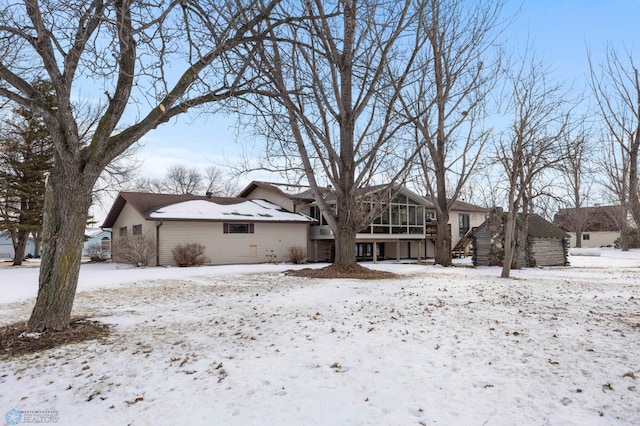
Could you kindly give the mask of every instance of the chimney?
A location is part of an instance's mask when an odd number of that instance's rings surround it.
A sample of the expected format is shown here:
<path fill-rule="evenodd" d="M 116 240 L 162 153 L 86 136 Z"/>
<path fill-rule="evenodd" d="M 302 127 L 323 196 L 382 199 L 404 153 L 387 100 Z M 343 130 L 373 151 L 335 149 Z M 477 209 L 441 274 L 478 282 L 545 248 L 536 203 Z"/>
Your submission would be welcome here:
<path fill-rule="evenodd" d="M 211 199 L 213 194 L 212 192 L 206 192 L 206 196 L 205 194 L 206 198 L 207 198 Z"/>

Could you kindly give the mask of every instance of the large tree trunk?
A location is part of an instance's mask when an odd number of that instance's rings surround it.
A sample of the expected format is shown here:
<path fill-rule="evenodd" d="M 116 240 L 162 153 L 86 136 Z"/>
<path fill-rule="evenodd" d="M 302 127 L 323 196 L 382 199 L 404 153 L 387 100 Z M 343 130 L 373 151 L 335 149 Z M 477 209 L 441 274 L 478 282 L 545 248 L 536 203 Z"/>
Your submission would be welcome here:
<path fill-rule="evenodd" d="M 336 236 L 335 234 L 335 257 L 334 264 L 342 266 L 351 266 L 356 264 L 356 254 L 355 250 L 356 234 L 354 230 L 347 228 L 341 228 Z"/>
<path fill-rule="evenodd" d="M 516 218 L 514 214 L 513 215 L 513 209 L 507 213 L 507 218 L 506 222 L 504 226 L 504 250 L 503 267 L 501 275 L 502 278 L 509 278 L 514 254 L 515 242 L 515 238 Z"/>
<path fill-rule="evenodd" d="M 436 240 L 435 263 L 447 267 L 452 265 L 451 252 L 452 239 L 449 229 L 449 213 L 446 208 L 442 212 L 437 214 L 437 231 Z"/>
<path fill-rule="evenodd" d="M 90 177 L 88 171 L 54 169 L 49 179 L 46 190 L 43 223 L 43 252 L 39 278 L 39 289 L 36 303 L 28 323 L 28 331 L 62 330 L 68 327 L 79 275 L 85 228 L 91 201 L 91 194 L 96 178 Z"/>
<path fill-rule="evenodd" d="M 336 220 L 337 229 L 333 229 L 335 246 L 335 255 L 334 264 L 342 266 L 352 266 L 357 263 L 356 259 L 355 244 L 356 240 L 358 216 L 356 213 L 359 209 L 357 207 L 357 201 L 355 198 L 355 192 L 350 190 L 353 186 L 353 169 L 352 164 L 346 164 L 342 169 L 340 185 L 341 187 L 338 191 L 342 193 L 342 196 L 338 197 L 337 204 L 337 222 Z M 341 149 L 348 151 L 348 147 Z M 349 136 L 346 135 L 347 141 Z"/>
<path fill-rule="evenodd" d="M 516 216 L 516 226 L 514 235 L 516 235 L 515 247 L 512 262 L 512 269 L 520 269 L 527 266 L 526 263 L 526 253 L 528 241 L 528 213 L 523 213 L 521 221 L 518 221 Z M 523 264 L 523 259 L 526 264 Z"/>
<path fill-rule="evenodd" d="M 625 220 L 621 224 L 620 231 L 621 229 L 620 238 L 621 251 L 629 251 L 630 247 L 628 228 L 627 222 L 625 216 Z"/>
<path fill-rule="evenodd" d="M 14 253 L 13 266 L 18 266 L 22 265 L 22 262 L 25 256 L 26 244 L 27 246 L 28 233 L 26 230 L 22 229 L 18 231 L 16 241 L 17 239 L 17 243 L 14 249 Z"/>

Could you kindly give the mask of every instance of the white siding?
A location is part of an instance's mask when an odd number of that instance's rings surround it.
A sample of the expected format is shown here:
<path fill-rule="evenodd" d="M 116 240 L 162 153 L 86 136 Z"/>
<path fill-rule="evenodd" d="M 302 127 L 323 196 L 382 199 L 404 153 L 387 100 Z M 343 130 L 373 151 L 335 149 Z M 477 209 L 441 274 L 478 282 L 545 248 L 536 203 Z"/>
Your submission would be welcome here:
<path fill-rule="evenodd" d="M 294 204 L 292 200 L 286 196 L 282 196 L 271 191 L 266 190 L 262 188 L 257 187 L 249 194 L 248 199 L 262 199 L 273 203 L 282 207 L 291 212 L 295 212 L 294 208 Z"/>
<path fill-rule="evenodd" d="M 209 259 L 209 264 L 231 264 L 277 262 L 288 261 L 288 248 L 292 246 L 299 246 L 306 247 L 308 225 L 296 223 L 254 223 L 254 233 L 241 234 L 235 233 L 223 233 L 223 222 L 199 222 L 165 221 L 160 229 L 160 265 L 174 265 L 172 251 L 178 244 L 193 243 L 201 243 L 206 247 L 205 254 Z"/>

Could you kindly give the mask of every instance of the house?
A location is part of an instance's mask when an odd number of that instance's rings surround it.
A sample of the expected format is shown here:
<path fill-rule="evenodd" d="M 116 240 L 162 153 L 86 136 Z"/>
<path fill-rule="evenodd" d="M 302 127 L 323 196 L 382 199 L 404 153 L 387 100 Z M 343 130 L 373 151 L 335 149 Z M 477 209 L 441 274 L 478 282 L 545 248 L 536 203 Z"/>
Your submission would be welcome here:
<path fill-rule="evenodd" d="M 361 193 L 381 210 L 380 216 L 356 235 L 356 254 L 358 260 L 407 259 L 411 258 L 420 259 L 434 257 L 436 249 L 436 220 L 434 204 L 430 200 L 415 193 L 403 186 L 396 186 L 390 195 L 380 193 L 386 186 L 364 188 Z M 258 198 L 271 201 L 295 212 L 301 212 L 317 220 L 310 227 L 307 245 L 308 259 L 315 261 L 332 261 L 334 254 L 334 236 L 315 202 L 309 186 L 253 181 L 238 196 L 250 199 Z M 473 227 L 479 225 L 486 218 L 486 209 L 463 202 L 455 202 L 450 215 L 450 226 L 454 246 Z M 322 188 L 330 204 L 335 196 L 331 188 Z"/>
<path fill-rule="evenodd" d="M 520 251 L 520 263 L 526 267 L 545 266 L 565 266 L 569 264 L 568 258 L 569 252 L 569 235 L 554 224 L 535 214 L 530 214 L 528 220 L 528 231 L 525 249 Z M 506 216 L 499 207 L 490 211 L 487 220 L 472 232 L 473 244 L 473 262 L 475 266 L 502 266 L 502 260 L 504 256 L 504 224 L 506 220 Z"/>
<path fill-rule="evenodd" d="M 119 262 L 118 243 L 123 239 L 132 237 L 145 236 L 155 247 L 155 258 L 150 261 L 150 265 L 174 265 L 172 250 L 180 244 L 199 243 L 205 246 L 205 255 L 212 264 L 262 263 L 271 261 L 288 259 L 288 248 L 294 246 L 306 246 L 309 225 L 314 220 L 302 214 L 289 211 L 274 203 L 259 199 L 213 197 L 186 195 L 122 192 L 117 197 L 101 228 L 112 230 L 112 259 Z"/>
<path fill-rule="evenodd" d="M 9 231 L 5 231 L 0 233 L 0 260 L 13 260 L 15 253 L 12 239 Z M 25 257 L 36 257 L 35 249 L 35 242 L 32 236 L 30 234 L 26 244 L 25 253 Z"/>
<path fill-rule="evenodd" d="M 579 230 L 581 241 L 581 247 L 588 248 L 592 248 L 606 246 L 613 246 L 616 239 L 620 238 L 621 230 L 625 227 L 637 227 L 630 212 L 623 206 L 617 205 L 610 206 L 597 206 L 593 207 L 560 209 L 554 217 L 554 224 L 555 224 L 570 235 L 572 248 L 577 246 L 576 236 L 576 230 Z"/>
<path fill-rule="evenodd" d="M 105 259 L 109 259 L 111 256 L 111 231 L 98 228 L 86 228 L 85 233 L 85 242 L 83 246 L 82 256 L 88 256 L 95 255 L 96 250 L 98 250 L 101 256 Z"/>

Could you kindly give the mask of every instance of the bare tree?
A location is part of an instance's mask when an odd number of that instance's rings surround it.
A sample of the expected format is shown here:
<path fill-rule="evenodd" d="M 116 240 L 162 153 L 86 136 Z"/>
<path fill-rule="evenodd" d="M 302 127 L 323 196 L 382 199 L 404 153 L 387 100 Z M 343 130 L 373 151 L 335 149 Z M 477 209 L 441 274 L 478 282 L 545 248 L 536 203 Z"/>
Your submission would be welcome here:
<path fill-rule="evenodd" d="M 241 191 L 237 180 L 232 178 L 231 175 L 227 176 L 222 168 L 214 165 L 210 165 L 205 168 L 203 180 L 206 187 L 206 192 L 214 196 L 219 196 L 230 197 L 235 196 Z"/>
<path fill-rule="evenodd" d="M 274 0 L 265 5 L 259 0 L 247 0 L 143 2 L 137 0 L 45 2 L 23 0 L 0 5 L 0 96 L 42 115 L 55 148 L 54 168 L 47 183 L 44 212 L 43 251 L 38 297 L 27 327 L 33 331 L 64 329 L 68 326 L 78 278 L 85 225 L 95 183 L 107 165 L 149 131 L 192 108 L 219 102 L 252 91 L 252 81 L 243 77 L 253 44 L 262 34 L 258 30 L 279 2 Z M 96 124 L 90 128 L 88 144 L 78 119 L 81 114 L 74 91 L 87 82 L 93 86 L 93 93 L 105 106 Z M 57 109 L 51 109 L 29 81 L 41 74 L 51 81 L 57 97 Z"/>
<path fill-rule="evenodd" d="M 203 176 L 202 175 L 197 167 L 188 167 L 181 164 L 177 164 L 169 167 L 166 174 L 165 183 L 169 193 L 184 194 L 194 194 L 200 191 L 202 187 Z"/>
<path fill-rule="evenodd" d="M 630 210 L 630 170 L 632 161 L 630 157 L 631 152 L 626 145 L 619 143 L 620 139 L 608 137 L 607 131 L 604 139 L 608 139 L 602 150 L 602 156 L 603 160 L 600 162 L 603 179 L 602 183 L 608 192 L 612 202 L 620 205 L 624 212 L 624 220 L 617 218 L 614 222 L 619 224 L 621 235 L 621 250 L 628 251 L 630 247 L 628 236 L 628 224 L 627 215 Z"/>
<path fill-rule="evenodd" d="M 626 51 L 626 57 L 622 57 L 613 47 L 609 46 L 606 52 L 606 62 L 597 69 L 589 57 L 591 84 L 596 100 L 600 115 L 601 121 L 604 125 L 603 133 L 609 144 L 604 170 L 608 178 L 607 186 L 617 197 L 620 204 L 630 211 L 636 224 L 640 224 L 640 198 L 638 184 L 638 156 L 640 152 L 640 76 L 631 53 Z M 628 245 L 624 243 L 627 224 L 626 222 L 622 231 L 623 237 L 623 247 L 628 250 Z"/>
<path fill-rule="evenodd" d="M 334 264 L 344 266 L 356 265 L 354 245 L 357 232 L 370 223 L 376 212 L 364 206 L 364 188 L 375 183 L 391 187 L 403 177 L 412 159 L 415 149 L 406 131 L 406 121 L 395 112 L 399 109 L 398 96 L 417 75 L 416 58 L 425 41 L 422 17 L 428 7 L 425 2 L 372 0 L 368 1 L 342 0 L 330 3 L 319 0 L 307 0 L 300 3 L 287 4 L 292 8 L 301 7 L 301 11 L 295 13 L 315 18 L 283 27 L 272 33 L 272 42 L 266 43 L 254 65 L 265 74 L 274 96 L 257 100 L 253 118 L 259 132 L 268 138 L 268 163 L 262 166 L 271 170 L 302 172 L 309 184 L 315 200 L 333 233 L 336 248 Z M 335 196 L 335 209 L 326 198 L 325 183 L 331 186 Z"/>
<path fill-rule="evenodd" d="M 563 227 L 576 234 L 576 247 L 582 247 L 582 234 L 589 227 L 592 216 L 588 208 L 589 196 L 595 184 L 594 176 L 595 172 L 595 148 L 591 142 L 590 131 L 582 125 L 573 135 L 569 134 L 561 143 L 561 147 L 565 160 L 557 166 L 561 183 L 560 198 L 565 209 L 566 213 L 562 221 Z"/>
<path fill-rule="evenodd" d="M 506 190 L 503 180 L 501 176 L 501 171 L 497 170 L 498 166 L 491 157 L 489 152 L 481 163 L 472 177 L 468 181 L 468 185 L 464 189 L 464 193 L 467 201 L 472 203 L 489 209 L 498 206 L 504 205 L 505 194 Z"/>
<path fill-rule="evenodd" d="M 183 164 L 175 164 L 169 167 L 164 178 L 138 178 L 134 180 L 134 186 L 133 190 L 154 193 L 191 194 L 210 194 L 214 196 L 234 196 L 239 190 L 235 180 L 227 177 L 222 169 L 214 165 L 208 165 L 203 172 L 197 167 L 190 167 Z"/>
<path fill-rule="evenodd" d="M 436 263 L 445 266 L 451 266 L 452 238 L 449 231 L 449 213 L 479 161 L 490 132 L 484 129 L 484 112 L 485 100 L 495 84 L 500 69 L 499 54 L 495 49 L 501 25 L 499 18 L 504 1 L 479 2 L 460 0 L 429 0 L 422 17 L 424 21 L 423 28 L 428 40 L 422 52 L 423 72 L 413 86 L 416 91 L 405 96 L 401 93 L 402 111 L 415 127 L 417 147 L 419 152 L 420 176 L 435 205 L 437 222 Z"/>
<path fill-rule="evenodd" d="M 509 101 L 506 108 L 513 115 L 508 124 L 509 128 L 499 137 L 496 148 L 497 152 L 496 160 L 501 165 L 508 188 L 507 203 L 508 212 L 504 229 L 504 252 L 502 278 L 509 278 L 512 266 L 519 267 L 516 244 L 516 232 L 520 221 L 520 244 L 524 244 L 526 240 L 528 214 L 530 213 L 532 200 L 539 190 L 544 173 L 563 160 L 560 143 L 568 128 L 567 97 L 561 86 L 550 82 L 548 69 L 534 58 L 526 58 L 510 73 L 506 90 Z"/>

